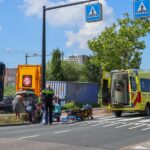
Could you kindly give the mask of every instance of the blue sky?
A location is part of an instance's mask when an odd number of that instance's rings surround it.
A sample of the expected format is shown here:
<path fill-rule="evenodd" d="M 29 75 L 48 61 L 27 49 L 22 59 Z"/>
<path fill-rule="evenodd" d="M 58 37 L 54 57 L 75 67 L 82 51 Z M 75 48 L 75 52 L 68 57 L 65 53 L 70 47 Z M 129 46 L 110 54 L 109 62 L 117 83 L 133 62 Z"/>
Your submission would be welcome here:
<path fill-rule="evenodd" d="M 0 61 L 5 63 L 7 68 L 15 67 L 19 64 L 25 64 L 25 54 L 27 53 L 31 56 L 35 53 L 41 54 L 42 40 L 42 6 L 45 5 L 48 7 L 75 2 L 81 1 L 83 0 L 0 0 Z M 87 40 L 97 36 L 103 31 L 106 26 L 110 26 L 118 18 L 122 17 L 123 13 L 128 12 L 132 18 L 133 16 L 133 0 L 102 0 L 98 1 L 103 4 L 103 20 L 99 22 L 91 23 L 85 23 L 85 4 L 71 7 L 48 11 L 46 12 L 47 22 L 46 27 L 46 37 L 47 43 L 46 47 L 48 55 L 53 51 L 51 50 L 58 48 L 64 52 L 64 56 L 67 57 L 70 55 L 91 54 L 91 52 L 87 46 Z M 148 62 L 150 57 L 149 46 L 150 48 L 150 35 L 143 39 L 146 41 L 146 48 L 143 53 L 142 58 L 143 58 L 141 66 L 142 69 L 150 69 L 150 63 Z M 41 56 L 38 57 L 28 57 L 28 64 L 41 64 Z M 48 61 L 52 56 L 46 56 Z"/>

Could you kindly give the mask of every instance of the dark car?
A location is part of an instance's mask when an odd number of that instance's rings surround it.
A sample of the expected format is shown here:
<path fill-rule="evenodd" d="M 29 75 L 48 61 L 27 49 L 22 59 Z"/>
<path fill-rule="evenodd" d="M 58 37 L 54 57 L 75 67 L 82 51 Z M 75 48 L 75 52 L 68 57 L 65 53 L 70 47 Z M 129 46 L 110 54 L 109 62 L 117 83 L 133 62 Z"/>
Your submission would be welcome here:
<path fill-rule="evenodd" d="M 0 111 L 9 112 L 13 112 L 12 108 L 12 104 L 13 96 L 7 96 L 3 97 L 3 98 L 0 102 Z"/>

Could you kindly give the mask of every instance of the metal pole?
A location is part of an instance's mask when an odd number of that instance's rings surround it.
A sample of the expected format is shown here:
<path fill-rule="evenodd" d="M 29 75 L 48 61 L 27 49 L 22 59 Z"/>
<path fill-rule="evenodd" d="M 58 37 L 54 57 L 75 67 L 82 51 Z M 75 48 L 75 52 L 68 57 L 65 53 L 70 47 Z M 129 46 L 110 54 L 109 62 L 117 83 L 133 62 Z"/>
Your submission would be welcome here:
<path fill-rule="evenodd" d="M 87 1 L 83 1 L 72 3 L 67 4 L 63 5 L 56 6 L 47 8 L 44 6 L 43 7 L 43 23 L 42 38 L 42 89 L 46 88 L 45 87 L 45 83 L 46 79 L 45 80 L 46 65 L 45 66 L 46 62 L 46 57 L 45 59 L 46 55 L 45 57 L 46 51 L 46 11 L 49 10 L 56 9 L 64 7 L 68 7 L 70 6 L 77 5 L 85 3 L 93 2 L 94 1 L 99 1 L 97 0 L 85 0 Z"/>
<path fill-rule="evenodd" d="M 44 5 L 43 7 L 43 24 L 42 39 L 42 91 L 45 87 L 45 73 L 46 67 L 45 69 L 46 64 L 45 66 L 46 62 L 46 56 L 45 58 L 46 49 L 46 10 Z"/>
<path fill-rule="evenodd" d="M 28 63 L 27 58 L 28 60 L 28 54 L 26 52 L 25 58 L 25 62 L 26 66 Z"/>
<path fill-rule="evenodd" d="M 99 1 L 97 0 L 85 0 L 87 1 L 83 1 L 72 3 L 66 4 L 57 6 L 46 8 L 44 9 L 46 10 L 59 9 L 57 8 L 67 7 L 75 5 L 84 4 L 82 3 L 87 3 L 95 1 Z"/>

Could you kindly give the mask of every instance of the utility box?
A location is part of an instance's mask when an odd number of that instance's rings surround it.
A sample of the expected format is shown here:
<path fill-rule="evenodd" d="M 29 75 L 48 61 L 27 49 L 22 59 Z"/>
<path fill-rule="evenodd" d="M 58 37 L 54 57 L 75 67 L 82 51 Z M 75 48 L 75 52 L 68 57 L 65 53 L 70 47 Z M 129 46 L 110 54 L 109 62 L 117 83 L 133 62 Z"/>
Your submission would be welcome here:
<path fill-rule="evenodd" d="M 20 90 L 28 90 L 32 91 L 38 96 L 40 95 L 41 85 L 41 66 L 39 65 L 18 65 L 18 67 L 16 75 L 16 92 L 18 92 Z"/>

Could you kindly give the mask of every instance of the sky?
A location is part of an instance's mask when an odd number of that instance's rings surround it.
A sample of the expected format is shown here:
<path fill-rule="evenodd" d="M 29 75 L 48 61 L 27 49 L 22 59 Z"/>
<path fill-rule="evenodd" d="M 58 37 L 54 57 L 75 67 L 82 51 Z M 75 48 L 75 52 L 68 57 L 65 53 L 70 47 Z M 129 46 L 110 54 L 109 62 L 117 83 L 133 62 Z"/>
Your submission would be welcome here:
<path fill-rule="evenodd" d="M 44 5 L 48 8 L 49 7 L 55 6 L 82 1 L 84 0 L 0 0 L 0 62 L 5 63 L 7 68 L 14 68 L 21 64 L 25 64 L 25 57 L 26 53 L 29 56 L 27 60 L 27 64 L 41 64 L 42 35 L 42 9 Z M 111 26 L 118 18 L 122 18 L 124 13 L 128 13 L 133 19 L 133 0 L 98 0 L 102 4 L 103 14 L 103 20 L 98 22 L 88 23 L 85 20 L 85 5 L 90 4 L 90 3 L 68 7 L 59 9 L 51 10 L 46 12 L 46 55 L 47 53 L 46 61 L 51 60 L 51 52 L 55 49 L 59 48 L 64 53 L 64 57 L 66 58 L 71 55 L 89 55 L 93 52 L 87 47 L 87 41 L 96 37 L 107 27 Z M 144 38 L 146 43 L 146 47 L 143 52 L 142 59 L 141 69 L 150 69 L 150 65 L 149 61 L 150 55 L 149 49 L 150 45 L 150 37 L 149 35 Z M 37 56 L 33 56 L 36 52 Z"/>

